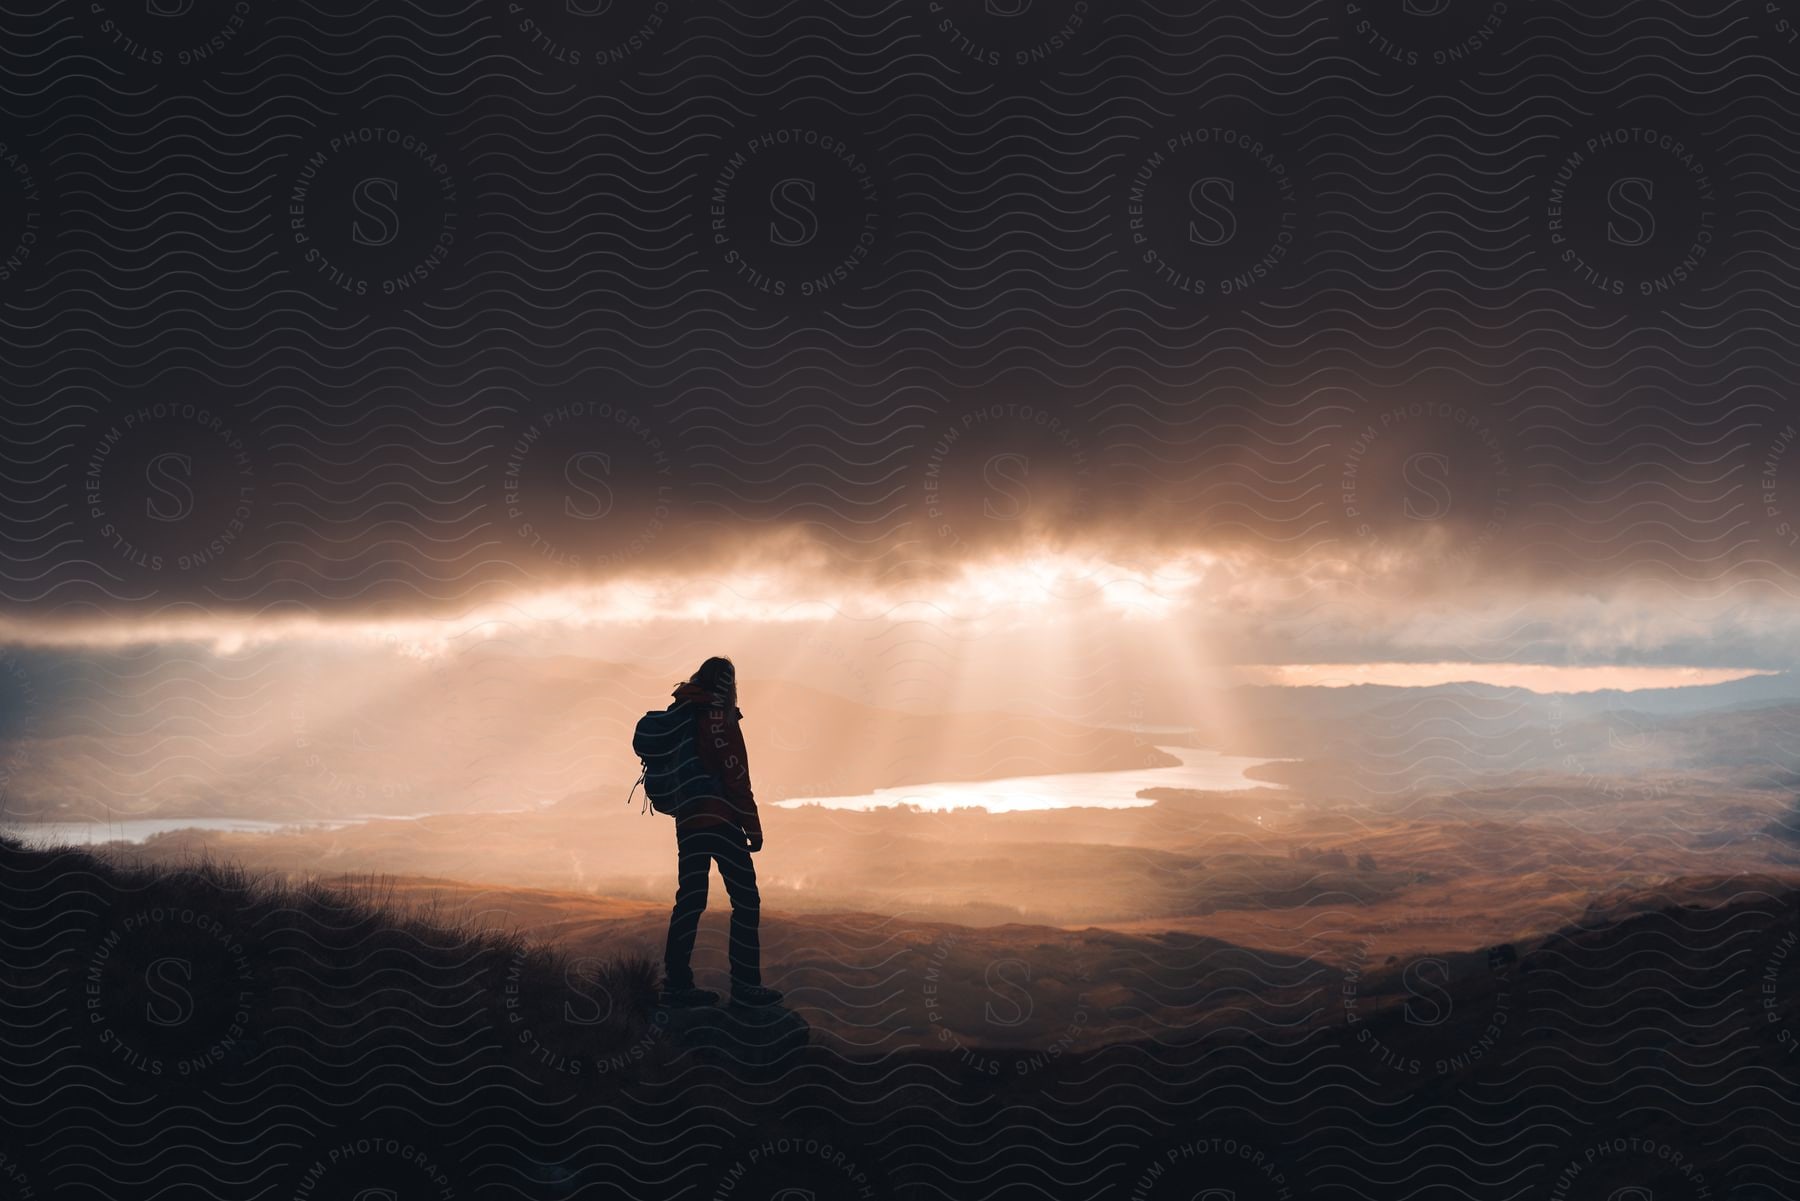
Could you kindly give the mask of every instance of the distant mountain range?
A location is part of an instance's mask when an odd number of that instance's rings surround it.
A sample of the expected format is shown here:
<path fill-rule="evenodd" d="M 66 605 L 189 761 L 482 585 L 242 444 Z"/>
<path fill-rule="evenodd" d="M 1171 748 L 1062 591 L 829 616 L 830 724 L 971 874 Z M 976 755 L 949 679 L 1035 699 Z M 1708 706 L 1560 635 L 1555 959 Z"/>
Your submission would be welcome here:
<path fill-rule="evenodd" d="M 1747 677 L 1714 684 L 1634 690 L 1605 689 L 1580 692 L 1549 693 L 1470 681 L 1419 687 L 1367 684 L 1332 687 L 1320 686 L 1248 685 L 1219 691 L 1215 708 L 1248 715 L 1322 721 L 1343 720 L 1374 712 L 1397 702 L 1416 703 L 1442 699 L 1458 701 L 1507 702 L 1539 712 L 1546 721 L 1557 715 L 1568 718 L 1629 711 L 1649 715 L 1679 715 L 1800 700 L 1800 672 L 1788 671 Z"/>
<path fill-rule="evenodd" d="M 531 809 L 598 789 L 625 793 L 637 772 L 628 737 L 639 714 L 667 703 L 672 678 L 640 666 L 567 656 L 535 657 L 500 651 L 417 660 L 363 650 L 311 648 L 212 660 L 197 656 L 66 656 L 50 675 L 39 657 L 21 657 L 34 689 L 0 698 L 0 794 L 8 817 L 69 820 L 168 816 L 291 819 Z M 1481 786 L 1510 773 L 1583 776 L 1685 771 L 1721 772 L 1750 785 L 1783 787 L 1800 769 L 1788 706 L 1800 706 L 1800 671 L 1690 687 L 1555 694 L 1469 682 L 1430 686 L 1243 686 L 1188 695 L 1124 729 L 1123 713 L 1085 724 L 1046 714 L 1030 696 L 1014 707 L 951 713 L 895 708 L 781 679 L 747 680 L 743 699 L 753 775 L 765 799 L 848 794 L 925 782 L 1123 769 L 1174 763 L 1152 743 L 1192 742 L 1233 752 L 1296 761 L 1260 769 L 1263 778 L 1350 797 Z"/>

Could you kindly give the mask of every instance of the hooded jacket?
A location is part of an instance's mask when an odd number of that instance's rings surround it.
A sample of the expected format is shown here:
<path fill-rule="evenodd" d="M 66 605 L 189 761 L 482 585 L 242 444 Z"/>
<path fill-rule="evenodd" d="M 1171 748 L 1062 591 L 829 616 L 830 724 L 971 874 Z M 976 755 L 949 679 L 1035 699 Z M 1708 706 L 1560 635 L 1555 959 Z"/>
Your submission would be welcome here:
<path fill-rule="evenodd" d="M 738 827 L 745 835 L 761 836 L 760 820 L 755 804 L 741 728 L 742 711 L 689 681 L 676 687 L 670 708 L 688 704 L 698 709 L 696 726 L 697 750 L 701 766 L 721 783 L 720 795 L 702 796 L 678 820 L 678 827 L 686 829 L 728 825 Z"/>

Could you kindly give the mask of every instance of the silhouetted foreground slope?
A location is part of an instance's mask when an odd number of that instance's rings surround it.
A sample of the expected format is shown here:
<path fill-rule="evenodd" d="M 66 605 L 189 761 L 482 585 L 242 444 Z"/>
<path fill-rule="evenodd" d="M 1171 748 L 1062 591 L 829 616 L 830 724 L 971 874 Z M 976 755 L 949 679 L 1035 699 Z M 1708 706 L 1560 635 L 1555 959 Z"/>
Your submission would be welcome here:
<path fill-rule="evenodd" d="M 6 1152 L 41 1196 L 63 1186 L 97 1195 L 138 1198 L 202 1187 L 219 1196 L 359 1196 L 364 1188 L 394 1188 L 396 1196 L 436 1195 L 456 1182 L 467 1191 L 472 1137 L 482 1139 L 487 1170 L 522 1161 L 518 1140 L 494 1129 L 495 1111 L 514 1095 L 525 1114 L 573 1071 L 607 1053 L 627 1055 L 648 1024 L 655 980 L 647 960 L 576 963 L 514 935 L 402 913 L 352 889 L 267 887 L 237 868 L 206 862 L 185 868 L 126 869 L 82 851 L 29 849 L 0 838 L 0 943 L 7 1025 L 0 1052 Z M 558 1013 L 572 981 L 591 1007 L 575 1025 Z"/>
<path fill-rule="evenodd" d="M 772 1016 L 761 1044 L 724 1011 L 704 1018 L 697 1038 L 651 1007 L 647 962 L 572 960 L 500 933 L 435 924 L 332 889 L 267 890 L 228 867 L 133 872 L 82 852 L 30 850 L 0 839 L 0 1005 L 0 1175 L 9 1196 L 424 1197 L 813 1197 L 1188 1197 L 1213 1188 L 1242 1201 L 1313 1196 L 1555 1198 L 1671 1201 L 1791 1197 L 1800 1172 L 1800 929 L 1793 887 L 1741 879 L 1673 882 L 1662 896 L 1621 898 L 1583 923 L 1531 944 L 1354 966 L 1290 965 L 1261 985 L 1235 976 L 1195 1001 L 1206 1022 L 1092 1049 L 943 1050 L 855 1057 L 798 1038 L 787 1016 Z M 1178 956 L 1143 965 L 1145 974 L 1182 974 Z M 1099 997 L 1084 1021 L 1118 1020 Z"/>

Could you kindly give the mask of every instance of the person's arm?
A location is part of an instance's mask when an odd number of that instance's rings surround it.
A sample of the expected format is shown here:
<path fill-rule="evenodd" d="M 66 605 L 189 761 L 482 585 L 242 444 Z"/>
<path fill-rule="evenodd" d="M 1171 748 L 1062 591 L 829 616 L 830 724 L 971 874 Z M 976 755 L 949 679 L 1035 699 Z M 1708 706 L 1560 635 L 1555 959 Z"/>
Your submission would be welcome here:
<path fill-rule="evenodd" d="M 740 827 L 754 849 L 760 849 L 763 836 L 748 768 L 747 753 L 740 725 L 724 708 L 716 707 L 706 710 L 701 723 L 701 764 L 718 779 L 725 799 L 735 813 Z"/>

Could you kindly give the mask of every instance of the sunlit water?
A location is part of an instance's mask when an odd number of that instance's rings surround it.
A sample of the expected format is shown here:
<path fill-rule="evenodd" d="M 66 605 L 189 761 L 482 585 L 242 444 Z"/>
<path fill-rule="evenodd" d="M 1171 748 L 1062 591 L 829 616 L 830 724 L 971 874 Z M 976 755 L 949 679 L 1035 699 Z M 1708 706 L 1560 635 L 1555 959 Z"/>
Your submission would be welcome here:
<path fill-rule="evenodd" d="M 1274 761 L 1183 747 L 1157 747 L 1182 761 L 1178 766 L 1007 778 L 985 781 L 933 783 L 883 789 L 860 795 L 800 798 L 777 803 L 785 808 L 811 804 L 837 809 L 866 810 L 908 804 L 930 812 L 980 807 L 991 812 L 1041 811 L 1076 807 L 1135 808 L 1155 804 L 1154 800 L 1136 795 L 1143 790 L 1160 788 L 1217 791 L 1278 787 L 1247 778 L 1243 773 L 1247 768 Z"/>

